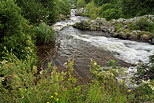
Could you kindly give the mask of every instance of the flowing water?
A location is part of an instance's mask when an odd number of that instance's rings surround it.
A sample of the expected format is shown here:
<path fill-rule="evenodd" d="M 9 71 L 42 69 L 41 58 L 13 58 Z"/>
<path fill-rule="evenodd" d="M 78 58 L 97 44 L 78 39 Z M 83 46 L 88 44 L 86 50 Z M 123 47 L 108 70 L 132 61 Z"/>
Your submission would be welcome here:
<path fill-rule="evenodd" d="M 75 58 L 75 67 L 79 74 L 85 77 L 89 75 L 88 68 L 88 64 L 89 64 L 91 59 L 92 59 L 98 62 L 98 64 L 105 65 L 107 64 L 109 60 L 114 59 L 122 66 L 128 67 L 132 65 L 129 64 L 137 64 L 140 62 L 148 62 L 149 60 L 149 56 L 153 54 L 154 52 L 154 45 L 153 45 L 146 43 L 139 42 L 127 40 L 123 40 L 116 38 L 112 38 L 109 34 L 99 31 L 83 31 L 76 29 L 71 26 L 72 25 L 77 22 L 79 22 L 83 20 L 88 20 L 88 18 L 86 17 L 79 16 L 75 16 L 75 9 L 71 9 L 71 15 L 70 20 L 61 21 L 56 23 L 53 27 L 57 32 L 57 41 L 60 41 L 59 46 L 58 54 L 56 59 L 61 65 L 66 62 L 68 58 L 73 57 Z M 130 76 L 129 72 L 130 73 L 131 73 L 133 69 L 130 69 L 127 71 Z"/>

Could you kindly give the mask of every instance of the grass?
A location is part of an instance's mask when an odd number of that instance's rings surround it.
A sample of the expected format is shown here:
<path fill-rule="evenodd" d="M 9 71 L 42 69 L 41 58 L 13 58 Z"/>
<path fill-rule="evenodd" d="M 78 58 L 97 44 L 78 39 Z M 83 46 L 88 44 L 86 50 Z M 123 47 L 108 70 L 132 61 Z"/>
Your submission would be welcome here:
<path fill-rule="evenodd" d="M 111 63 L 114 68 L 109 69 L 110 70 L 104 71 L 96 62 L 92 62 L 91 66 L 90 64 L 91 71 L 94 75 L 93 74 L 93 78 L 89 83 L 81 84 L 83 85 L 78 85 L 76 84 L 80 81 L 78 79 L 73 72 L 74 70 L 73 66 L 74 64 L 74 60 L 69 60 L 65 68 L 69 71 L 58 72 L 58 68 L 49 63 L 48 65 L 48 69 L 43 69 L 39 71 L 38 70 L 37 65 L 36 67 L 33 63 L 34 58 L 28 57 L 28 60 L 22 61 L 16 58 L 13 54 L 9 54 L 10 59 L 9 60 L 5 60 L 0 63 L 0 69 L 3 76 L 0 77 L 0 103 L 55 103 L 131 103 L 136 103 L 136 99 L 135 94 L 134 92 L 128 89 L 124 82 L 118 82 L 114 76 L 118 73 L 113 69 L 115 68 L 119 68 L 112 63 Z M 9 71 L 9 73 L 7 72 L 5 71 Z"/>

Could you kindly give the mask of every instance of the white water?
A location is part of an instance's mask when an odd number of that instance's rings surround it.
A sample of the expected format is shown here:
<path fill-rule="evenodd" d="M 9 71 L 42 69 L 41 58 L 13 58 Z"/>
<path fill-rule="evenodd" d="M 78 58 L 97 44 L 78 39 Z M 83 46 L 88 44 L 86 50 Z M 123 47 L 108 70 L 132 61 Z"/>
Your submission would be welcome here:
<path fill-rule="evenodd" d="M 53 27 L 54 30 L 58 31 L 69 25 L 72 25 L 83 20 L 90 20 L 86 17 L 79 16 L 75 16 L 76 9 L 72 9 L 71 11 L 71 15 L 70 20 L 61 21 L 54 24 Z"/>
<path fill-rule="evenodd" d="M 142 61 L 143 62 L 148 62 L 149 60 L 149 56 L 153 54 L 154 52 L 154 45 L 151 45 L 147 43 L 138 42 L 134 41 L 127 40 L 123 40 L 116 38 L 109 38 L 102 36 L 94 36 L 86 34 L 80 34 L 80 32 L 75 30 L 73 27 L 70 27 L 65 30 L 63 35 L 67 35 L 68 36 L 72 38 L 70 39 L 76 39 L 82 41 L 80 40 L 87 42 L 92 45 L 98 48 L 100 48 L 107 51 L 111 52 L 116 57 L 125 61 L 126 62 L 133 64 L 137 64 Z"/>

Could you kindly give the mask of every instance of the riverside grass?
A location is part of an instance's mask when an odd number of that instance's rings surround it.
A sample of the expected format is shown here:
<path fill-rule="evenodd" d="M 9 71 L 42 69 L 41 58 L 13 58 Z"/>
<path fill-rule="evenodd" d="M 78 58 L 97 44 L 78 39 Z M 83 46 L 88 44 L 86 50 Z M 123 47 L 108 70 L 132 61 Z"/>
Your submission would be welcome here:
<path fill-rule="evenodd" d="M 28 58 L 27 56 L 27 60 L 22 61 L 16 58 L 12 53 L 7 56 L 11 59 L 7 60 L 5 60 L 0 63 L 0 70 L 3 71 L 3 77 L 0 78 L 0 103 L 55 103 L 136 103 L 144 101 L 144 97 L 142 101 L 136 99 L 135 94 L 132 90 L 127 89 L 127 87 L 124 83 L 123 81 L 119 82 L 115 79 L 115 73 L 112 69 L 103 73 L 101 76 L 98 72 L 100 67 L 96 62 L 92 62 L 91 66 L 90 64 L 91 71 L 94 75 L 93 79 L 88 83 L 85 83 L 81 85 L 76 84 L 80 81 L 76 77 L 74 73 L 73 74 L 74 68 L 73 70 L 74 60 L 70 59 L 67 64 L 66 67 L 68 71 L 64 72 L 58 72 L 58 67 L 54 66 L 53 67 L 51 63 L 48 64 L 48 69 L 41 69 L 41 71 L 38 71 L 38 67 L 33 64 L 33 60 L 35 60 L 36 59 L 29 56 Z"/>

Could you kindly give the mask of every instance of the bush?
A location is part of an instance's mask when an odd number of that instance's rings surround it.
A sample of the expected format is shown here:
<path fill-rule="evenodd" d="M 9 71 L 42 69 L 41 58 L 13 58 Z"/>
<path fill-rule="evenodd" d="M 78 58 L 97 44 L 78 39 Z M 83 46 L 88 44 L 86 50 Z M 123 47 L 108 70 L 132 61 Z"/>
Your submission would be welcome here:
<path fill-rule="evenodd" d="M 36 42 L 38 44 L 46 44 L 50 42 L 54 41 L 55 37 L 55 35 L 54 37 L 55 33 L 50 26 L 47 25 L 43 22 L 38 25 L 39 26 L 34 27 L 33 32 L 35 36 Z"/>
<path fill-rule="evenodd" d="M 85 0 L 78 0 L 77 3 L 77 7 L 80 8 L 85 7 L 86 3 Z"/>
<path fill-rule="evenodd" d="M 60 14 L 67 15 L 71 14 L 70 13 L 70 5 L 66 2 L 62 0 L 56 1 L 59 3 L 57 3 L 59 7 L 60 11 Z"/>
<path fill-rule="evenodd" d="M 83 30 L 89 30 L 90 29 L 89 25 L 91 25 L 87 22 L 83 22 L 85 21 L 78 23 L 73 24 L 75 25 L 72 25 L 76 28 Z"/>
<path fill-rule="evenodd" d="M 9 52 L 13 52 L 19 59 L 26 59 L 27 57 L 27 55 L 32 55 L 30 56 L 35 57 L 36 55 L 35 51 L 36 47 L 35 48 L 34 42 L 31 38 L 31 36 L 25 34 L 21 34 L 19 35 L 15 35 L 8 37 L 4 37 L 3 43 L 0 44 L 1 57 L 2 56 L 6 56 L 5 53 L 7 49 Z"/>
<path fill-rule="evenodd" d="M 152 0 L 122 0 L 122 3 L 121 8 L 122 6 L 122 11 L 125 17 L 128 18 L 136 16 L 141 16 L 147 14 L 154 14 L 153 10 L 154 10 L 153 2 L 154 3 Z"/>
<path fill-rule="evenodd" d="M 22 15 L 26 18 L 32 23 L 40 23 L 42 21 L 47 22 L 48 20 L 47 21 L 49 14 L 49 10 L 43 6 L 41 2 L 37 0 L 18 0 L 16 1 L 19 6 L 21 7 L 23 12 L 22 11 Z"/>
<path fill-rule="evenodd" d="M 99 13 L 98 14 L 99 8 L 98 9 L 93 1 L 91 1 L 91 2 L 87 4 L 85 8 L 86 10 L 87 11 L 83 14 L 86 16 L 88 16 L 92 19 L 93 19 L 97 18 Z"/>
<path fill-rule="evenodd" d="M 107 4 L 103 4 L 101 7 L 100 14 L 101 14 L 106 10 L 114 7 L 113 6 L 111 3 L 105 3 Z"/>
<path fill-rule="evenodd" d="M 100 6 L 107 3 L 111 3 L 112 1 L 116 1 L 114 0 L 94 0 L 95 3 L 99 6 Z"/>
<path fill-rule="evenodd" d="M 2 40 L 4 36 L 8 36 L 16 34 L 20 34 L 23 29 L 24 29 L 24 25 L 26 22 L 26 21 L 21 15 L 21 9 L 17 6 L 13 0 L 7 0 L 5 1 L 0 1 L 0 40 L 1 38 L 0 42 Z"/>
<path fill-rule="evenodd" d="M 42 5 L 46 8 L 49 13 L 48 17 L 49 16 L 48 18 L 49 22 L 54 23 L 58 21 L 60 12 L 59 3 L 60 3 L 59 0 L 44 0 L 46 1 L 42 1 Z M 41 8 L 40 7 L 40 9 L 41 9 Z"/>
<path fill-rule="evenodd" d="M 128 28 L 132 30 L 138 30 L 145 31 L 149 31 L 154 33 L 154 22 L 151 21 L 145 18 L 141 18 L 140 20 L 135 23 L 132 23 L 128 25 Z"/>
<path fill-rule="evenodd" d="M 143 80 L 147 80 L 145 81 L 149 80 L 153 80 L 154 76 L 154 55 L 150 57 L 150 62 L 145 64 L 140 64 L 142 65 L 138 66 L 136 76 L 138 76 L 134 79 L 137 81 L 140 82 Z"/>
<path fill-rule="evenodd" d="M 106 10 L 100 14 L 101 16 L 102 17 L 108 19 L 106 20 L 117 19 L 121 16 L 120 10 L 119 10 L 115 8 L 111 8 Z"/>
<path fill-rule="evenodd" d="M 5 55 L 6 49 L 10 52 L 13 52 L 17 57 L 21 59 L 25 59 L 27 55 L 27 54 L 32 55 L 34 56 L 35 54 L 34 50 L 35 48 L 33 40 L 32 41 L 31 37 L 26 30 L 27 29 L 29 28 L 28 23 L 21 15 L 20 9 L 15 3 L 13 0 L 8 0 L 4 1 L 0 1 L 0 34 L 0 55 L 1 57 Z"/>

